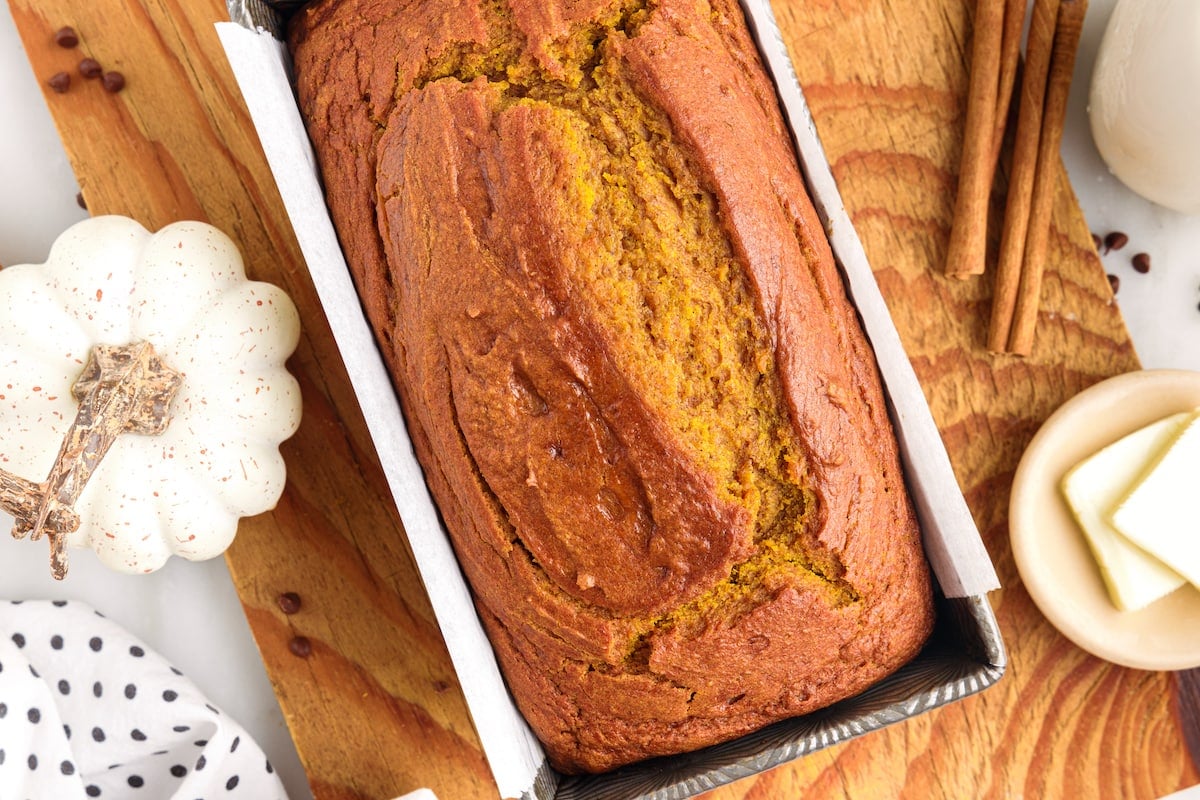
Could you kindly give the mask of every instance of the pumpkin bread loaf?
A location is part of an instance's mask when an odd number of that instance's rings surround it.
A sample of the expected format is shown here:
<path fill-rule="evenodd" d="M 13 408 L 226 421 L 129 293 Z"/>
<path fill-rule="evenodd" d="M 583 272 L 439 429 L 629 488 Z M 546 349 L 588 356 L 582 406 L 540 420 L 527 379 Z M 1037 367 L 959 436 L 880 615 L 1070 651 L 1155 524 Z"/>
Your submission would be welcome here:
<path fill-rule="evenodd" d="M 293 19 L 290 36 L 300 102 L 326 183 L 328 202 L 368 315 L 398 387 L 414 444 L 512 693 L 557 769 L 591 772 L 713 744 L 855 694 L 913 658 L 930 632 L 933 615 L 929 577 L 874 362 L 803 184 L 773 93 L 735 0 L 318 0 Z"/>

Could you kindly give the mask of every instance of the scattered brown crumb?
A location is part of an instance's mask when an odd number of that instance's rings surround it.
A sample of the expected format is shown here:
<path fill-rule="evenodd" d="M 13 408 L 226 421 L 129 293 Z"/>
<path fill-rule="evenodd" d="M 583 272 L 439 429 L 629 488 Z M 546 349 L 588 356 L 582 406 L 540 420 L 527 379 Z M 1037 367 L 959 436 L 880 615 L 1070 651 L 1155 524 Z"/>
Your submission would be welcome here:
<path fill-rule="evenodd" d="M 78 65 L 78 71 L 84 78 L 91 79 L 97 78 L 101 76 L 103 72 L 103 68 L 99 62 L 93 58 L 86 57 L 81 59 Z"/>
<path fill-rule="evenodd" d="M 279 607 L 283 613 L 289 615 L 297 613 L 301 607 L 301 598 L 296 592 L 285 592 L 280 595 L 277 600 Z"/>
<path fill-rule="evenodd" d="M 296 656 L 302 658 L 308 658 L 312 653 L 312 646 L 311 642 L 307 637 L 301 636 L 295 636 L 289 641 L 288 646 L 289 650 Z"/>
<path fill-rule="evenodd" d="M 70 49 L 76 47 L 79 43 L 79 37 L 75 30 L 69 26 L 64 26 L 54 33 L 53 39 L 56 44 L 61 47 Z"/>
<path fill-rule="evenodd" d="M 47 80 L 47 84 L 51 89 L 57 93 L 64 93 L 69 90 L 71 82 L 71 76 L 66 72 L 58 72 L 52 76 Z"/>
<path fill-rule="evenodd" d="M 125 86 L 126 81 L 122 73 L 115 71 L 108 71 L 103 74 L 102 81 L 104 88 L 111 93 L 115 93 L 121 91 Z"/>

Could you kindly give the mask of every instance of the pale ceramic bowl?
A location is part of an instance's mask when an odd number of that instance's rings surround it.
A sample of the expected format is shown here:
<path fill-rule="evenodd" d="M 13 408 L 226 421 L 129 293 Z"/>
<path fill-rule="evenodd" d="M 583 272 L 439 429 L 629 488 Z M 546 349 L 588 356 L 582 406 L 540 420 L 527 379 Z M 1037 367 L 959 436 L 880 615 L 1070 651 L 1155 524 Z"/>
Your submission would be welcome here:
<path fill-rule="evenodd" d="M 1125 435 L 1170 414 L 1200 407 L 1200 373 L 1174 370 L 1149 370 L 1125 374 L 1096 384 L 1067 401 L 1043 425 L 1025 451 L 1014 478 L 1010 504 L 1010 536 L 1015 562 L 1030 596 L 1051 623 L 1079 647 L 1099 657 L 1124 666 L 1150 670 L 1176 670 L 1200 667 L 1200 591 L 1189 584 L 1138 611 L 1119 611 L 1111 601 L 1094 558 L 1058 487 L 1064 474 L 1077 463 Z M 1200 491 L 1196 497 L 1197 523 L 1200 529 Z"/>

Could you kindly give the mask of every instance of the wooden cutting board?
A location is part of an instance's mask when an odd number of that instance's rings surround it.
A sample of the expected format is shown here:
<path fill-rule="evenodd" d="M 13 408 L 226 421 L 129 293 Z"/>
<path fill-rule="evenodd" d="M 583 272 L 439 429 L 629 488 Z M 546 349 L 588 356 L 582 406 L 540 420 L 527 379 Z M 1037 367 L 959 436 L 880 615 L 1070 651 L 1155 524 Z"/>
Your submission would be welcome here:
<path fill-rule="evenodd" d="M 1007 539 L 1006 508 L 1012 473 L 1025 445 L 1043 420 L 1067 398 L 1102 378 L 1139 366 L 1065 173 L 1059 179 L 1044 303 L 1034 354 L 1026 359 L 987 356 L 982 347 L 991 290 L 988 278 L 960 282 L 941 278 L 957 171 L 972 5 L 962 0 L 775 0 L 777 12 L 838 181 L 945 439 L 959 479 L 1005 587 L 991 597 L 1010 651 L 1010 669 L 999 685 L 980 695 L 710 793 L 719 800 L 813 796 L 944 798 L 1017 797 L 1154 798 L 1200 781 L 1184 740 L 1196 732 L 1179 715 L 1180 684 L 1170 675 L 1121 669 L 1084 654 L 1051 628 L 1020 584 Z M 316 797 L 385 799 L 428 785 L 444 800 L 495 797 L 495 790 L 358 407 L 250 122 L 211 25 L 227 16 L 220 0 L 8 0 L 34 70 L 43 80 L 88 55 L 125 74 L 128 87 L 115 95 L 77 77 L 66 94 L 45 93 L 92 213 L 124 213 L 153 228 L 187 217 L 211 221 L 239 241 L 252 277 L 281 284 L 297 303 L 306 331 L 291 365 L 301 383 L 305 401 L 302 428 L 285 446 L 289 485 L 276 511 L 245 522 L 227 560 Z M 55 47 L 51 34 L 70 23 L 83 39 L 76 51 Z M 283 591 L 301 595 L 300 613 L 285 616 L 276 602 Z M 300 658 L 287 645 L 295 635 L 309 638 L 313 652 Z"/>

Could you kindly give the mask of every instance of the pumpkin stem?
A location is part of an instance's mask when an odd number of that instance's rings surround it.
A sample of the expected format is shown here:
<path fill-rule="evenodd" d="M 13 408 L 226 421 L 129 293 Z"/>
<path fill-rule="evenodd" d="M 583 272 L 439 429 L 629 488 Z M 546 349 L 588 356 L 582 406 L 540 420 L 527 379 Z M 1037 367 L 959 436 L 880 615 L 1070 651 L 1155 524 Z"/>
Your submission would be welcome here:
<path fill-rule="evenodd" d="M 66 537 L 79 528 L 80 520 L 73 507 L 87 483 L 117 437 L 124 433 L 160 435 L 170 422 L 169 407 L 184 378 L 164 364 L 148 341 L 119 346 L 95 345 L 82 374 L 71 389 L 79 404 L 77 414 L 63 441 L 48 478 L 40 485 L 0 470 L 0 506 L 14 517 L 13 537 L 39 539 L 44 534 L 49 537 L 51 570 L 55 579 L 64 579 L 67 569 Z"/>
<path fill-rule="evenodd" d="M 12 533 L 14 538 L 22 538 L 31 532 L 45 491 L 44 484 L 36 484 L 0 469 L 0 508 L 14 517 L 15 523 Z M 70 533 L 79 528 L 80 521 L 73 509 L 56 506 L 50 513 L 46 528 Z"/>

